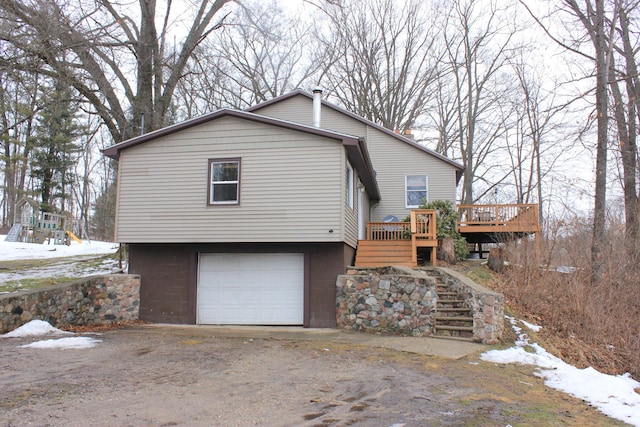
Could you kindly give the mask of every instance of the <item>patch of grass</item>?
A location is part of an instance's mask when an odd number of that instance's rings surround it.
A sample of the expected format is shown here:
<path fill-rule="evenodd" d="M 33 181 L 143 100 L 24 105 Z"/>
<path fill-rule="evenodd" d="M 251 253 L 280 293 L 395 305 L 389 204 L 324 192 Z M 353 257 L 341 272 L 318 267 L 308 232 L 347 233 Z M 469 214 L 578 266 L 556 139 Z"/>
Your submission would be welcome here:
<path fill-rule="evenodd" d="M 99 266 L 106 260 L 111 259 L 117 261 L 118 259 L 118 253 L 97 256 L 85 255 L 81 255 L 69 257 L 34 259 L 0 261 L 0 272 L 18 272 L 24 270 L 36 269 L 56 265 L 62 265 L 73 264 L 79 267 L 94 267 Z"/>
<path fill-rule="evenodd" d="M 447 372 L 451 370 L 464 370 L 468 377 L 477 379 L 471 386 L 471 392 L 461 398 L 461 405 L 472 408 L 478 416 L 465 425 L 473 426 L 496 425 L 494 415 L 501 414 L 512 426 L 624 426 L 623 422 L 608 418 L 581 400 L 544 386 L 544 381 L 533 374 L 538 368 L 528 365 L 503 365 L 481 362 L 477 365 L 463 365 L 464 361 L 448 361 L 443 363 L 440 372 Z"/>
<path fill-rule="evenodd" d="M 0 271 L 5 272 L 13 272 L 30 269 L 46 267 L 46 266 L 53 265 L 60 262 L 60 258 L 45 258 L 43 259 L 34 259 L 16 260 L 0 261 Z M 61 259 L 67 259 L 66 257 Z"/>
<path fill-rule="evenodd" d="M 496 280 L 492 271 L 487 267 L 483 265 L 477 265 L 467 272 L 466 275 L 472 280 L 480 285 L 489 287 Z"/>
<path fill-rule="evenodd" d="M 13 280 L 9 280 L 1 284 L 0 285 L 0 292 L 13 292 L 25 290 L 32 290 L 63 283 L 67 283 L 79 280 L 78 278 L 66 277 L 48 277 L 46 278 L 28 278 Z"/>
<path fill-rule="evenodd" d="M 85 277 L 93 275 L 92 271 L 105 266 L 106 262 L 111 261 L 115 262 L 118 258 L 118 254 L 109 254 L 97 256 L 84 255 L 69 257 L 42 259 L 13 260 L 0 262 L 0 273 L 24 273 L 25 277 L 17 279 L 7 280 L 0 284 L 0 292 L 14 292 L 24 290 L 31 290 L 63 283 L 68 283 L 78 280 L 83 277 L 82 272 L 86 271 Z M 30 276 L 42 276 L 42 273 L 38 274 L 38 270 L 45 270 L 43 269 L 58 270 L 60 273 L 47 273 L 46 277 L 27 277 Z M 68 274 L 76 275 L 74 277 L 68 276 Z"/>

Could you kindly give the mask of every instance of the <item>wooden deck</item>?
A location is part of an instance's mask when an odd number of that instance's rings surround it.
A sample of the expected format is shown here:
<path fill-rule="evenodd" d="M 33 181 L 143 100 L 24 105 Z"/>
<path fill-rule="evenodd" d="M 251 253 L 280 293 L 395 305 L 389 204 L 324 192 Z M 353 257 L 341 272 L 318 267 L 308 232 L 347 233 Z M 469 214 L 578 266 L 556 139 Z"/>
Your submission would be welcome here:
<path fill-rule="evenodd" d="M 356 257 L 355 267 L 376 267 L 394 265 L 418 267 L 418 248 L 429 248 L 430 261 L 432 265 L 436 265 L 436 250 L 438 243 L 436 232 L 436 210 L 412 210 L 410 222 L 371 222 L 367 223 L 366 239 L 359 241 Z M 461 205 L 457 207 L 459 215 L 457 229 L 469 244 L 478 244 L 482 254 L 482 243 L 499 243 L 515 238 L 521 238 L 528 235 L 539 233 L 540 229 L 539 216 L 539 206 L 535 204 L 497 204 L 493 205 Z"/>
<path fill-rule="evenodd" d="M 418 248 L 423 247 L 431 248 L 430 253 L 430 261 L 434 266 L 436 262 L 436 250 L 437 246 L 436 227 L 436 210 L 412 210 L 410 222 L 371 222 L 367 223 L 366 239 L 359 241 L 355 264 L 358 267 L 376 267 L 392 265 L 402 265 L 416 268 L 418 264 Z"/>
<path fill-rule="evenodd" d="M 527 235 L 539 233 L 540 229 L 539 218 L 539 206 L 535 204 L 497 204 L 493 205 L 457 205 L 459 217 L 457 227 L 462 236 L 470 243 L 485 243 L 502 242 L 512 238 L 520 238 Z"/>

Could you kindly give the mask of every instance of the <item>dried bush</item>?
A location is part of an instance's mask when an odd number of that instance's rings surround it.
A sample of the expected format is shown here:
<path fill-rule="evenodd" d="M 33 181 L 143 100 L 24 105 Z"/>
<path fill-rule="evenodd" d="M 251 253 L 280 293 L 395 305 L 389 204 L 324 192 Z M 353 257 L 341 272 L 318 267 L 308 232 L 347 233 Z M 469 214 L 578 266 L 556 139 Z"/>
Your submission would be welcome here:
<path fill-rule="evenodd" d="M 603 280 L 597 285 L 590 285 L 590 229 L 586 223 L 558 223 L 536 253 L 536 244 L 532 241 L 507 244 L 506 251 L 510 266 L 497 285 L 510 305 L 520 309 L 545 326 L 546 338 L 560 357 L 581 367 L 590 366 L 611 374 L 631 373 L 635 378 L 640 378 L 640 340 L 638 336 L 640 321 L 640 267 L 636 259 L 630 259 L 625 255 L 623 227 L 609 225 L 607 248 L 601 261 L 603 269 Z"/>

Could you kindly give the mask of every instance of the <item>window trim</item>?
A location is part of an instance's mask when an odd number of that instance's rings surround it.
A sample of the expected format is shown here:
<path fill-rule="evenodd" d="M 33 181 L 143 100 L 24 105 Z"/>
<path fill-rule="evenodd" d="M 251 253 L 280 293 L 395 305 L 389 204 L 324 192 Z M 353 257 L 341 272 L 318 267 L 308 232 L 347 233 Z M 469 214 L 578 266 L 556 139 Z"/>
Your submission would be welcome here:
<path fill-rule="evenodd" d="M 346 175 L 346 204 L 350 209 L 354 209 L 354 177 L 355 179 L 354 172 L 353 168 L 348 161 L 347 164 Z"/>
<path fill-rule="evenodd" d="M 207 206 L 235 206 L 240 205 L 241 185 L 241 157 L 235 158 L 216 158 L 208 159 L 208 169 L 207 192 Z M 237 184 L 237 192 L 235 201 L 230 201 L 214 202 L 212 199 L 212 189 L 214 184 L 212 181 L 212 172 L 213 164 L 218 163 L 233 163 L 233 162 L 237 163 L 238 169 L 238 174 L 237 181 L 223 181 L 219 183 L 233 183 Z"/>
<path fill-rule="evenodd" d="M 424 177 L 425 185 L 425 203 L 428 203 L 429 199 L 428 174 L 421 174 L 415 173 L 417 174 L 406 174 L 405 176 L 404 199 L 405 197 L 405 208 L 410 209 L 420 208 L 420 205 L 409 205 L 408 195 L 408 191 L 407 182 L 409 176 L 417 176 Z M 410 190 L 413 191 L 419 191 L 417 190 Z"/>

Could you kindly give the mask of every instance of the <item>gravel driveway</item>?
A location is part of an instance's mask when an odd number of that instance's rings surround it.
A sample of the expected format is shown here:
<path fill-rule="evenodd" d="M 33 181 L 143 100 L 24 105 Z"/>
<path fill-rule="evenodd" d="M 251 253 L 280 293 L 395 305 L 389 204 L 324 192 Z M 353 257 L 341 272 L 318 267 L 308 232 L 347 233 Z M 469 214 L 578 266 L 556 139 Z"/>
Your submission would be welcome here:
<path fill-rule="evenodd" d="M 246 426 L 363 426 L 558 425 L 621 425 L 601 415 L 583 403 L 544 387 L 528 367 L 500 367 L 478 361 L 477 356 L 454 360 L 362 345 L 322 340 L 217 337 L 210 329 L 133 326 L 90 335 L 103 341 L 95 348 L 71 350 L 21 348 L 17 346 L 38 340 L 33 338 L 0 339 L 0 426 Z"/>

